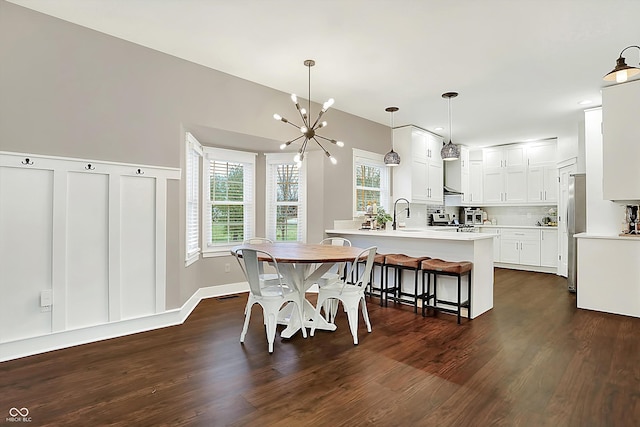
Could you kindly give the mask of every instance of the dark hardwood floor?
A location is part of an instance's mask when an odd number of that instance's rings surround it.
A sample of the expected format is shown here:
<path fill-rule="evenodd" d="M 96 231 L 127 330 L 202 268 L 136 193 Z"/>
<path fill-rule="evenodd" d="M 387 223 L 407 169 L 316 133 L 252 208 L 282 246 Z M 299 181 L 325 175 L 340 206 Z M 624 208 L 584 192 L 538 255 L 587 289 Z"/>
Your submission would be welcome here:
<path fill-rule="evenodd" d="M 344 313 L 339 311 L 335 333 L 318 331 L 315 337 L 304 340 L 299 333 L 290 340 L 276 339 L 274 354 L 269 355 L 259 306 L 254 306 L 252 322 L 244 345 L 239 343 L 246 297 L 204 300 L 183 325 L 42 354 L 0 364 L 0 425 L 20 425 L 6 420 L 10 407 L 29 408 L 32 425 L 102 426 L 221 425 L 300 426 L 376 425 L 387 426 L 637 426 L 640 422 L 640 319 L 575 309 L 575 295 L 566 292 L 566 280 L 555 275 L 497 269 L 495 279 L 494 309 L 470 322 L 457 325 L 453 315 L 422 318 L 407 307 L 380 308 L 373 299 L 368 306 L 374 332 L 368 334 L 360 318 L 359 345 L 354 347 Z"/>

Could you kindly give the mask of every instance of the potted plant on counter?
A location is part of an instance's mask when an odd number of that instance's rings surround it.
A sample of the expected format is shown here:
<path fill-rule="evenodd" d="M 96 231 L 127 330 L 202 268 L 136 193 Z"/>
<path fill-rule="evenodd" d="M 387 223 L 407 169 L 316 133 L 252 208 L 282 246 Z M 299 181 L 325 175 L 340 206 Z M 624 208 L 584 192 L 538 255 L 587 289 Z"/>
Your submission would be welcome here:
<path fill-rule="evenodd" d="M 387 223 L 392 221 L 393 219 L 390 215 L 385 212 L 384 208 L 380 207 L 379 207 L 376 214 L 375 219 L 377 224 L 380 229 L 386 229 L 386 225 Z"/>

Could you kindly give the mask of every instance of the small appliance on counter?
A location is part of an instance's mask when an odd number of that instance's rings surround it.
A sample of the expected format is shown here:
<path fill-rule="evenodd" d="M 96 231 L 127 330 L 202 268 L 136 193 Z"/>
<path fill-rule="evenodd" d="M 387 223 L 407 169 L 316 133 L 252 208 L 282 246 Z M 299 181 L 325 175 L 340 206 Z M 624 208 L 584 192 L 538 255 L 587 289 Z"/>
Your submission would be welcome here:
<path fill-rule="evenodd" d="M 637 205 L 627 205 L 625 209 L 625 222 L 626 224 L 622 234 L 625 235 L 640 235 L 640 230 L 638 214 L 639 206 Z"/>
<path fill-rule="evenodd" d="M 483 224 L 483 220 L 486 218 L 485 214 L 483 210 L 478 208 L 465 208 L 464 211 L 463 223 L 466 225 L 472 225 L 474 224 L 479 225 Z"/>

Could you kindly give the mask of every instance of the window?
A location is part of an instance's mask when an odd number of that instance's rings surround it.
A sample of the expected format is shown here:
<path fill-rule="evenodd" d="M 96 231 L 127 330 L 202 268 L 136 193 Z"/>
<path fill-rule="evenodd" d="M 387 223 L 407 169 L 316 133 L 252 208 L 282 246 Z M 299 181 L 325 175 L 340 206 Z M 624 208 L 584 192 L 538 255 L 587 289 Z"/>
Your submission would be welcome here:
<path fill-rule="evenodd" d="M 305 201 L 306 185 L 304 166 L 300 167 L 291 159 L 291 154 L 267 154 L 266 169 L 266 236 L 275 241 L 306 241 L 306 205 Z"/>
<path fill-rule="evenodd" d="M 215 256 L 217 251 L 220 255 L 228 255 L 228 250 L 231 246 L 242 243 L 246 238 L 253 236 L 255 220 L 254 191 L 255 159 L 256 154 L 244 152 L 206 147 L 205 152 L 205 171 L 206 193 L 204 207 L 205 229 L 203 246 L 207 249 L 207 256 Z"/>
<path fill-rule="evenodd" d="M 361 215 L 365 213 L 367 205 L 375 203 L 389 212 L 389 203 L 390 199 L 389 188 L 389 173 L 388 168 L 384 163 L 384 156 L 379 154 L 356 149 L 353 150 L 354 166 L 354 172 L 353 176 L 354 184 L 354 211 L 356 215 Z"/>
<path fill-rule="evenodd" d="M 198 260 L 200 252 L 199 239 L 199 171 L 200 159 L 203 155 L 202 146 L 192 134 L 186 132 L 186 166 L 185 171 L 186 193 L 186 238 L 185 265 L 187 266 Z"/>

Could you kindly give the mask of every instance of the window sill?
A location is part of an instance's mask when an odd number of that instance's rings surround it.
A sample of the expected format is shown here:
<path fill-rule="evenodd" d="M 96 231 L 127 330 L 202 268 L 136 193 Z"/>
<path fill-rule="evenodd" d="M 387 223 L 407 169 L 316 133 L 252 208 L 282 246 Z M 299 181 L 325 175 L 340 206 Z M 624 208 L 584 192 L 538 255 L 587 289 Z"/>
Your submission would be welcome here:
<path fill-rule="evenodd" d="M 187 255 L 187 257 L 185 261 L 185 267 L 187 267 L 199 260 L 200 256 L 200 252 L 199 251 L 189 255 Z"/>
<path fill-rule="evenodd" d="M 202 252 L 203 258 L 222 257 L 229 256 L 233 255 L 231 254 L 231 250 L 234 246 L 238 245 L 234 245 L 232 246 L 221 247 L 217 247 L 214 249 L 210 249 Z M 241 243 L 237 244 L 240 245 Z"/>

